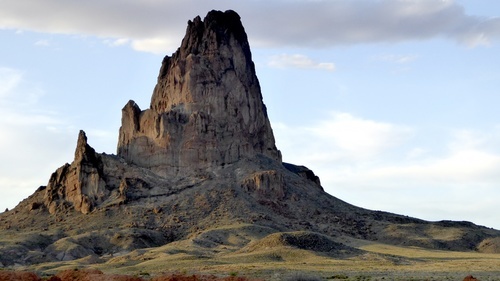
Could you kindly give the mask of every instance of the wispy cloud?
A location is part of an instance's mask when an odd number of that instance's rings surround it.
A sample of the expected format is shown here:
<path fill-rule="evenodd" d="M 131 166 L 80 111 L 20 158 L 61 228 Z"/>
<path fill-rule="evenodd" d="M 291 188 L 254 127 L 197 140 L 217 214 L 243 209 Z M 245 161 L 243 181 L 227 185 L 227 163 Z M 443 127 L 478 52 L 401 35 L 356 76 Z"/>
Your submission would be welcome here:
<path fill-rule="evenodd" d="M 385 55 L 375 56 L 374 59 L 378 61 L 381 61 L 394 63 L 401 64 L 405 64 L 413 62 L 418 59 L 418 55 L 399 55 L 391 54 L 387 54 Z"/>
<path fill-rule="evenodd" d="M 287 1 L 281 0 L 265 1 L 239 1 L 222 0 L 215 3 L 194 0 L 152 1 L 143 2 L 110 0 L 105 2 L 95 0 L 77 1 L 52 0 L 41 2 L 31 2 L 27 5 L 27 0 L 2 2 L 0 6 L 0 27 L 18 30 L 32 30 L 41 32 L 91 35 L 119 40 L 128 39 L 136 50 L 165 53 L 174 51 L 182 36 L 186 20 L 198 15 L 204 16 L 211 9 L 233 9 L 239 12 L 253 44 L 264 46 L 294 46 L 315 48 L 341 45 L 386 42 L 399 42 L 411 40 L 422 40 L 439 37 L 453 40 L 471 46 L 487 45 L 500 38 L 500 17 L 490 18 L 483 18 L 467 14 L 463 7 L 455 1 L 432 0 L 426 1 L 412 0 L 353 1 L 349 0 L 333 1 Z"/>
<path fill-rule="evenodd" d="M 0 110 L 2 114 L 0 121 L 0 152 L 2 159 L 0 163 L 0 188 L 5 196 L 0 199 L 0 206 L 11 206 L 13 198 L 6 195 L 10 193 L 19 200 L 30 194 L 40 185 L 46 184 L 49 176 L 58 166 L 70 160 L 73 148 L 68 147 L 69 137 L 73 138 L 73 134 L 64 129 L 69 125 L 60 119 L 55 113 L 38 109 L 38 102 L 43 95 L 43 91 L 26 82 L 25 75 L 22 71 L 10 68 L 0 67 Z M 59 133 L 47 133 L 52 128 L 59 128 Z"/>
<path fill-rule="evenodd" d="M 18 86 L 21 81 L 22 77 L 22 72 L 19 71 L 14 69 L 2 67 L 0 67 L 0 98 L 4 98 L 11 93 L 14 88 Z"/>
<path fill-rule="evenodd" d="M 107 39 L 103 40 L 103 43 L 111 47 L 115 47 L 122 46 L 126 45 L 130 43 L 130 39 L 126 38 L 120 38 L 118 39 Z"/>
<path fill-rule="evenodd" d="M 280 55 L 276 55 L 272 57 L 268 63 L 268 66 L 276 68 L 290 68 L 309 69 L 313 69 L 330 71 L 334 71 L 335 67 L 334 63 L 328 62 L 318 62 L 313 60 L 305 55 L 297 54 L 290 55 L 286 54 L 282 54 Z"/>
<path fill-rule="evenodd" d="M 422 137 L 423 132 L 408 126 L 363 118 L 344 112 L 334 112 L 329 117 L 308 126 L 296 127 L 281 123 L 273 124 L 277 145 L 284 156 L 284 161 L 307 166 L 320 176 L 322 184 L 327 192 L 351 203 L 364 207 L 411 215 L 427 219 L 474 219 L 474 222 L 492 226 L 497 224 L 494 217 L 481 216 L 481 212 L 490 213 L 495 207 L 494 200 L 484 203 L 483 199 L 475 203 L 469 198 L 477 198 L 478 194 L 495 194 L 500 180 L 500 150 L 498 146 L 500 139 L 500 128 L 496 127 L 483 131 L 465 129 L 443 132 L 444 140 L 427 147 L 416 141 Z M 465 207 L 470 208 L 470 212 L 463 212 Z M 400 202 L 394 202 L 393 198 L 399 198 Z"/>
<path fill-rule="evenodd" d="M 411 127 L 361 118 L 345 112 L 332 112 L 326 119 L 307 127 L 291 128 L 284 124 L 273 124 L 279 148 L 288 152 L 283 154 L 290 158 L 286 161 L 293 161 L 304 162 L 299 164 L 315 163 L 329 168 L 329 163 L 343 164 L 348 165 L 358 163 L 362 160 L 369 160 L 389 149 L 398 146 L 406 141 L 413 136 L 414 131 Z"/>
<path fill-rule="evenodd" d="M 500 180 L 500 152 L 495 144 L 500 141 L 500 128 L 493 129 L 488 133 L 466 130 L 457 130 L 448 135 L 448 140 L 441 144 L 440 150 L 433 153 L 412 140 L 418 135 L 415 129 L 407 126 L 360 118 L 347 113 L 331 113 L 329 118 L 307 127 L 291 128 L 284 124 L 273 124 L 278 145 L 289 161 L 299 164 L 311 165 L 317 168 L 325 183 L 334 186 L 345 185 L 369 187 L 371 185 L 402 188 L 409 183 L 425 186 L 434 185 L 439 182 L 444 185 L 465 184 L 472 186 L 483 184 L 494 184 Z"/>
<path fill-rule="evenodd" d="M 424 184 L 429 185 L 439 183 L 443 185 L 456 184 L 468 184 L 472 186 L 478 186 L 486 182 L 496 183 L 500 178 L 497 174 L 500 167 L 500 155 L 493 154 L 479 149 L 465 149 L 463 150 L 453 151 L 441 158 L 428 159 L 423 163 L 412 163 L 410 162 L 405 165 L 400 163 L 390 166 L 375 168 L 365 173 L 366 179 L 371 179 L 374 181 L 383 182 L 392 181 L 391 187 L 396 183 L 402 185 L 403 182 L 414 182 L 418 181 Z"/>
<path fill-rule="evenodd" d="M 43 40 L 39 40 L 34 43 L 35 46 L 45 47 L 49 47 L 51 45 L 50 41 L 46 39 L 41 39 Z"/>
<path fill-rule="evenodd" d="M 44 95 L 44 93 L 41 89 L 34 87 L 30 87 L 29 89 L 25 89 L 25 83 L 23 83 L 24 75 L 22 71 L 15 69 L 4 67 L 0 67 L 0 108 L 3 108 L 5 114 L 6 111 L 14 112 L 16 107 L 26 110 L 26 106 L 36 103 L 40 97 Z"/>

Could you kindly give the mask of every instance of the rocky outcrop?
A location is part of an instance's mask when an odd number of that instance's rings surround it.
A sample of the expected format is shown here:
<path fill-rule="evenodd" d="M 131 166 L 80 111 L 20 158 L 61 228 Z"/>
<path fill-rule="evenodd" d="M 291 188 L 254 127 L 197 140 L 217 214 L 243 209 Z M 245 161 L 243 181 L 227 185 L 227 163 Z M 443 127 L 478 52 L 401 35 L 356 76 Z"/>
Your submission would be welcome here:
<path fill-rule="evenodd" d="M 282 174 L 275 170 L 268 170 L 266 171 L 261 171 L 254 173 L 244 180 L 242 184 L 242 188 L 246 191 L 255 194 L 260 198 L 266 198 L 283 199 L 285 196 L 285 182 Z"/>
<path fill-rule="evenodd" d="M 180 48 L 172 55 L 164 58 L 149 109 L 142 111 L 135 102 L 129 101 L 122 111 L 122 125 L 119 132 L 118 155 L 130 163 L 151 169 L 161 176 L 169 176 L 193 174 L 233 163 L 245 158 L 254 158 L 258 154 L 281 162 L 281 156 L 275 145 L 275 141 L 262 98 L 259 82 L 256 75 L 247 37 L 238 15 L 232 11 L 211 11 L 202 22 L 200 16 L 188 22 L 188 27 Z"/>
<path fill-rule="evenodd" d="M 313 171 L 304 166 L 299 166 L 288 163 L 283 163 L 283 166 L 288 170 L 302 177 L 315 183 L 318 187 L 322 189 L 320 179 Z"/>
<path fill-rule="evenodd" d="M 55 171 L 51 176 L 47 186 L 38 190 L 44 193 L 43 204 L 38 201 L 33 202 L 27 207 L 31 211 L 39 209 L 42 205 L 46 207 L 51 215 L 61 211 L 75 210 L 84 214 L 88 214 L 97 208 L 123 204 L 135 200 L 151 196 L 174 194 L 180 187 L 173 186 L 165 179 L 160 177 L 150 170 L 133 165 L 129 165 L 121 158 L 103 153 L 99 155 L 87 142 L 87 138 L 84 131 L 80 131 L 75 152 L 75 158 L 71 164 L 67 163 Z"/>
<path fill-rule="evenodd" d="M 88 145 L 86 136 L 84 132 L 80 131 L 78 138 L 74 161 L 70 164 L 65 164 L 52 174 L 46 189 L 44 203 L 48 208 L 50 213 L 55 213 L 57 209 L 68 207 L 72 207 L 76 210 L 86 214 L 92 210 L 93 205 L 109 195 L 109 191 L 103 178 L 103 165 L 102 161 L 93 148 Z"/>

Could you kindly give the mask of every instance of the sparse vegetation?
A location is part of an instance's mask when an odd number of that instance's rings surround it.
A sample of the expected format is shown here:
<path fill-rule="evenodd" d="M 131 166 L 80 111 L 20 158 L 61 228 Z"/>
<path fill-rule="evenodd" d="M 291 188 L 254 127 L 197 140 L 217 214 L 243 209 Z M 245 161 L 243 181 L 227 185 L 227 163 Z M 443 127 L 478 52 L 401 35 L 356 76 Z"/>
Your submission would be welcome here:
<path fill-rule="evenodd" d="M 172 274 L 158 276 L 151 279 L 143 279 L 139 277 L 124 275 L 104 274 L 102 271 L 94 269 L 84 269 L 82 270 L 76 269 L 61 271 L 57 274 L 43 279 L 34 273 L 30 272 L 10 271 L 0 271 L 0 281 L 145 281 L 149 280 L 154 281 L 253 281 L 259 281 L 255 279 L 250 279 L 243 277 L 230 276 L 226 277 L 219 277 L 212 275 L 194 275 Z"/>
<path fill-rule="evenodd" d="M 336 275 L 331 275 L 333 276 L 326 278 L 329 279 L 335 279 L 344 280 L 350 278 L 347 275 L 343 274 L 334 274 Z"/>
<path fill-rule="evenodd" d="M 289 276 L 284 279 L 286 281 L 321 281 L 322 279 L 320 277 L 314 276 L 304 273 L 300 272 L 296 272 Z"/>
<path fill-rule="evenodd" d="M 372 278 L 369 276 L 363 275 L 359 275 L 355 277 L 355 280 L 358 281 L 370 281 Z"/>

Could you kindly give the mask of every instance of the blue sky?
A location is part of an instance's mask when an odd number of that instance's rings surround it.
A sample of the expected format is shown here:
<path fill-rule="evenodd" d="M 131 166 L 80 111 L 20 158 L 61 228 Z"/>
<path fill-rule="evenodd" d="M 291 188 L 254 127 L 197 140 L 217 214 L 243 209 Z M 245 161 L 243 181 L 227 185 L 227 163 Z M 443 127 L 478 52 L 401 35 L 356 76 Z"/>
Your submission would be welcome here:
<path fill-rule="evenodd" d="M 500 229 L 500 214 L 497 210 L 500 199 L 500 97 L 500 2 L 493 0 L 444 0 L 314 1 L 300 0 L 244 1 L 119 1 L 20 0 L 0 2 L 0 158 L 0 209 L 11 208 L 41 185 L 46 184 L 52 172 L 65 163 L 72 161 L 79 129 L 86 130 L 91 145 L 99 152 L 115 153 L 122 108 L 130 98 L 145 109 L 148 105 L 163 56 L 175 52 L 184 34 L 187 21 L 212 9 L 233 9 L 238 12 L 247 31 L 263 93 L 277 142 L 285 161 L 308 166 L 318 174 L 326 191 L 350 203 L 370 209 L 383 210 L 430 220 L 465 220 Z"/>

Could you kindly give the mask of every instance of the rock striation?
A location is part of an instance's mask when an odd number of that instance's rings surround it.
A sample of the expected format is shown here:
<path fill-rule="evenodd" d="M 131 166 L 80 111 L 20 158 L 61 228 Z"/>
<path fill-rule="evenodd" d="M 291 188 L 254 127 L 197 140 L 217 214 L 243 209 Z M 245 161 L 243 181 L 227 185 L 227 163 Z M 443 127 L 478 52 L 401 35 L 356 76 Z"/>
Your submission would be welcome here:
<path fill-rule="evenodd" d="M 122 111 L 122 125 L 119 132 L 118 155 L 130 163 L 151 169 L 161 176 L 175 176 L 196 173 L 239 161 L 243 158 L 253 158 L 257 155 L 262 155 L 276 161 L 281 161 L 281 156 L 275 145 L 275 141 L 261 93 L 246 33 L 241 23 L 239 15 L 233 11 L 211 11 L 202 22 L 200 16 L 188 22 L 186 34 L 179 49 L 173 55 L 164 57 L 149 109 L 141 110 L 135 102 L 129 101 Z"/>

